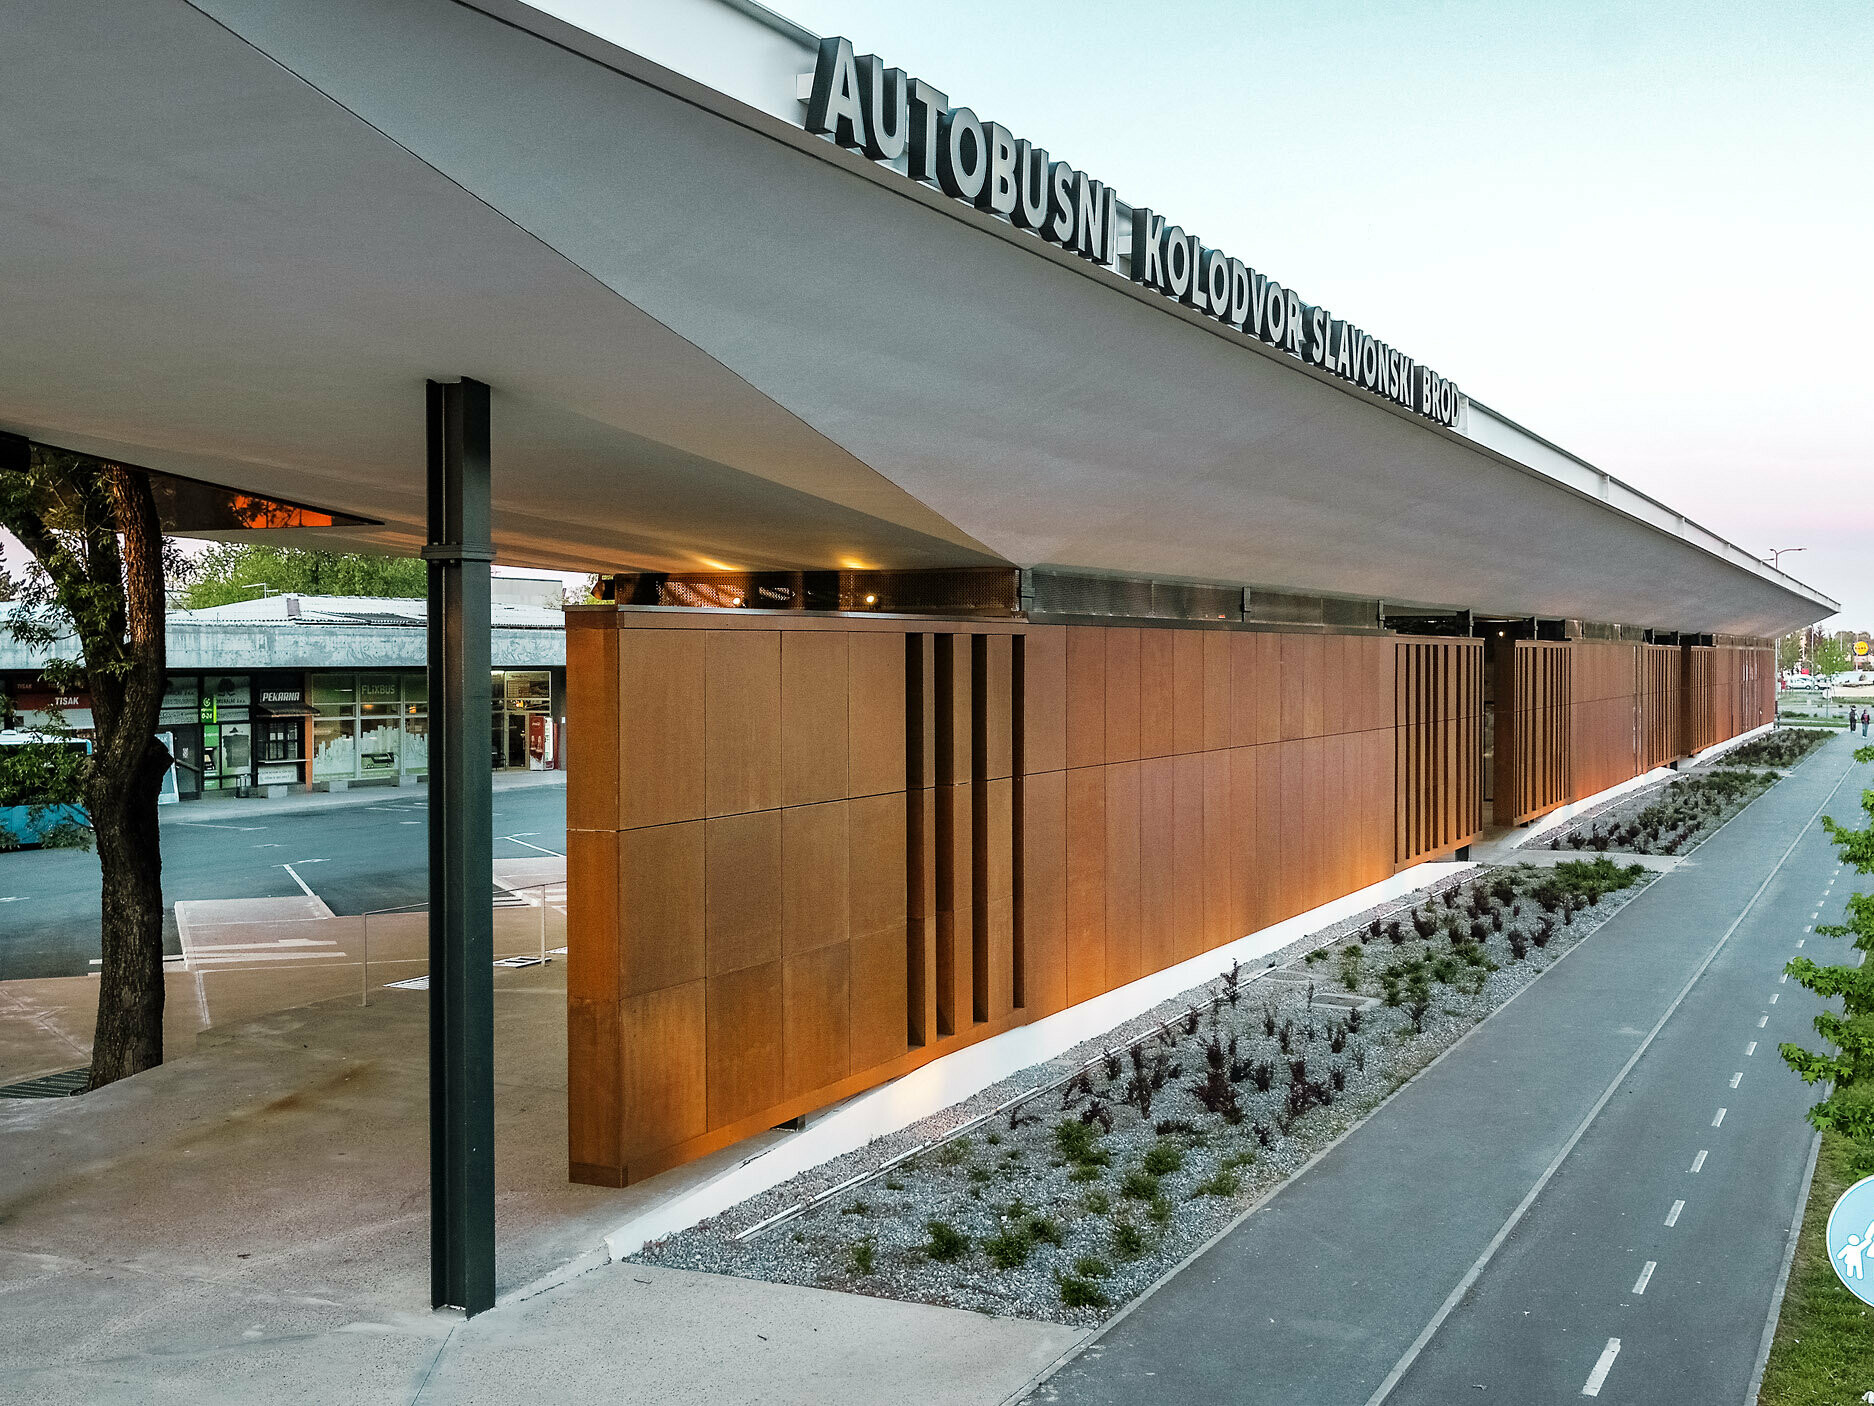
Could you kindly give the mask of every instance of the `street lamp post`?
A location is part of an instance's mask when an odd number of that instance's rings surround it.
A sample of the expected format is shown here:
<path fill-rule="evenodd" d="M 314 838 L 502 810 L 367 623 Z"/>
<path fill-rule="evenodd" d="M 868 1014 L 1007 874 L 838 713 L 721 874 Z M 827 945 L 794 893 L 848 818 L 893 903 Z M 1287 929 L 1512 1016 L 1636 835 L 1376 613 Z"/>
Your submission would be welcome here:
<path fill-rule="evenodd" d="M 1773 549 L 1766 561 L 1775 569 L 1779 569 L 1780 555 L 1803 551 L 1806 547 L 1788 547 L 1779 549 Z"/>

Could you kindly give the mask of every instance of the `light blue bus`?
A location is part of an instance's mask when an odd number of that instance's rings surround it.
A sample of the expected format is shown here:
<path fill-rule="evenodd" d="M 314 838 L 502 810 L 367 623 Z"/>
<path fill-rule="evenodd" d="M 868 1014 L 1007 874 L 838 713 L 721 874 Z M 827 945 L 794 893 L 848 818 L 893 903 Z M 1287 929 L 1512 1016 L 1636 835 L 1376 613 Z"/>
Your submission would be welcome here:
<path fill-rule="evenodd" d="M 43 844 L 49 834 L 68 827 L 90 828 L 89 816 L 81 805 L 69 804 L 40 805 L 25 804 L 0 806 L 0 849 Z M 36 745 L 52 746 L 89 753 L 92 744 L 87 740 L 21 730 L 0 730 L 0 749 Z"/>

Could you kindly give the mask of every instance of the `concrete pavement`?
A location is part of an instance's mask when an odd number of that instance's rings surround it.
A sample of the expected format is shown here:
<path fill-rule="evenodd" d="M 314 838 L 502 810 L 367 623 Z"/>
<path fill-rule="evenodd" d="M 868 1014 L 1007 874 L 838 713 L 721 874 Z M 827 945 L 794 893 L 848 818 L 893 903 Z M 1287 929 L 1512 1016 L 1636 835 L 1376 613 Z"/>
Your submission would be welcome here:
<path fill-rule="evenodd" d="M 211 1032 L 193 1053 L 83 1098 L 0 1104 L 0 1403 L 449 1403 L 618 1399 L 665 1402 L 987 1403 L 1002 1399 L 1079 1338 L 1072 1329 L 805 1289 L 599 1262 L 601 1235 L 653 1198 L 681 1194 L 787 1136 L 769 1133 L 630 1189 L 578 1187 L 566 1181 L 564 964 L 495 972 L 498 1308 L 470 1322 L 428 1312 L 426 1000 L 422 992 L 380 991 L 368 1009 L 340 1001 L 278 1013 L 230 1032 Z"/>
<path fill-rule="evenodd" d="M 1872 775 L 1835 739 L 1670 872 L 1326 1156 L 1053 1376 L 1035 1399 L 1074 1402 L 1535 1402 L 1578 1398 L 1611 1338 L 1621 1339 L 1600 1391 L 1608 1399 L 1642 1402 L 1743 1400 L 1798 1193 L 1809 1134 L 1801 1114 L 1814 1096 L 1776 1059 L 1775 1041 L 1803 1036 L 1815 1003 L 1777 977 L 1829 885 L 1836 862 L 1813 818 L 1824 808 L 1848 817 Z M 1640 1295 L 1632 1291 L 1649 1258 L 1657 1276 Z"/>

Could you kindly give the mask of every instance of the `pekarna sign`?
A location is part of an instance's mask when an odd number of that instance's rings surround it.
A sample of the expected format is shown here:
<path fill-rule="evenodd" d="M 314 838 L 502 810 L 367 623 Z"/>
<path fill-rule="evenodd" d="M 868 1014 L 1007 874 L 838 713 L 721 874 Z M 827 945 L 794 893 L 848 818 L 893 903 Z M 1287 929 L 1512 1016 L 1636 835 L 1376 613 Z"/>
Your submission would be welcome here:
<path fill-rule="evenodd" d="M 902 165 L 907 174 L 1102 266 L 1116 269 L 1123 241 L 1130 279 L 1442 425 L 1456 425 L 1462 398 L 1456 384 L 1295 292 L 1145 207 L 1131 207 L 1129 231 L 1122 234 L 1115 191 L 997 123 L 981 120 L 969 107 L 952 107 L 946 94 L 871 55 L 855 56 L 850 40 L 823 38 L 807 103 L 806 129 L 878 161 Z"/>

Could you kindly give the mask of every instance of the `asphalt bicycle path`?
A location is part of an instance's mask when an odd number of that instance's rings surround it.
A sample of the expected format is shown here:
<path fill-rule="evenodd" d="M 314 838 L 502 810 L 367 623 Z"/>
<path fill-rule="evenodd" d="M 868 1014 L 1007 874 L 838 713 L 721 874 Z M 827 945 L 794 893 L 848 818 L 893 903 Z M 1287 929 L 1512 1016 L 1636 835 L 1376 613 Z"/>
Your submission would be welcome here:
<path fill-rule="evenodd" d="M 1065 1402 L 1516 1403 L 1600 1399 L 1652 1403 L 1743 1402 L 1803 1185 L 1810 1135 L 1802 1113 L 1815 1096 L 1777 1058 L 1778 1041 L 1806 1038 L 1818 1001 L 1778 976 L 1790 955 L 1838 943 L 1805 930 L 1839 915 L 1854 876 L 1839 869 L 1816 816 L 1851 820 L 1874 769 L 1852 763 L 1853 744 L 1836 737 L 1730 822 L 1329 1153 L 1036 1388 L 1032 1400 Z"/>

